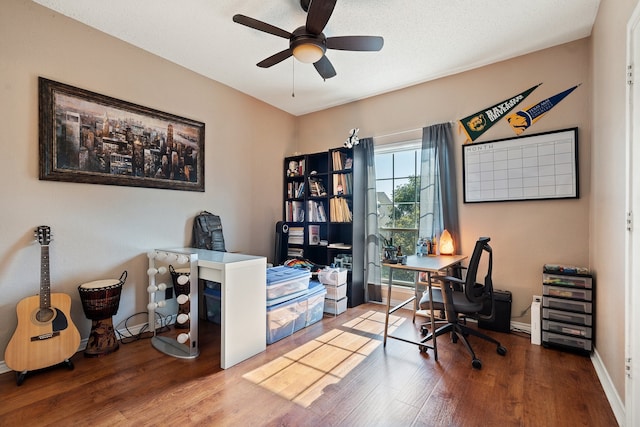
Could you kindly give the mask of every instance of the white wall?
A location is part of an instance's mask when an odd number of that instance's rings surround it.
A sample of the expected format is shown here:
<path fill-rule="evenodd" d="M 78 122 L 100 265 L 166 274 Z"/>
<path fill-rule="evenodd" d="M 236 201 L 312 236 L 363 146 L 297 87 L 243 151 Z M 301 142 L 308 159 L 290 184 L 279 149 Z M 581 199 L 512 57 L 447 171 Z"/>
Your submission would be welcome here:
<path fill-rule="evenodd" d="M 625 208 L 625 172 L 626 50 L 626 25 L 638 0 L 605 0 L 601 3 L 592 36 L 593 40 L 592 60 L 593 66 L 592 113 L 593 135 L 592 168 L 592 197 L 590 229 L 590 257 L 592 266 L 597 273 L 597 286 L 596 299 L 597 317 L 596 326 L 598 351 L 622 400 L 625 395 L 624 379 L 625 329 L 625 275 L 624 248 L 626 223 Z"/>
<path fill-rule="evenodd" d="M 65 292 L 72 296 L 72 318 L 85 339 L 91 326 L 81 309 L 77 286 L 93 280 L 118 277 L 125 269 L 129 274 L 114 323 L 118 323 L 133 313 L 144 311 L 147 301 L 146 252 L 153 248 L 179 247 L 190 243 L 192 218 L 203 209 L 221 215 L 228 250 L 273 257 L 275 223 L 281 216 L 282 159 L 295 150 L 294 117 L 229 88 L 28 1 L 3 0 L 0 18 L 0 114 L 4 130 L 0 145 L 3 156 L 0 178 L 2 201 L 0 212 L 0 357 L 16 326 L 15 305 L 21 298 L 39 293 L 40 246 L 33 241 L 33 229 L 39 225 L 50 225 L 55 236 L 51 246 L 51 292 Z M 38 75 L 50 79 L 205 123 L 205 192 L 197 192 L 42 181 L 38 180 Z"/>

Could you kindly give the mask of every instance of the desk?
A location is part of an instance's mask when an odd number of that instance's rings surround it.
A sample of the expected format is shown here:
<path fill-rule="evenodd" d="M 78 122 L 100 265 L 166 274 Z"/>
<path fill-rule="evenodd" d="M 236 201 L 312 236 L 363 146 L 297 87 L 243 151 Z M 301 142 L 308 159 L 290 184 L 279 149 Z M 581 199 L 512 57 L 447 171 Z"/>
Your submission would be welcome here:
<path fill-rule="evenodd" d="M 190 292 L 190 300 L 199 302 L 191 305 L 192 319 L 198 319 L 197 308 L 200 304 L 200 284 L 195 278 L 219 282 L 221 286 L 221 332 L 220 367 L 226 369 L 265 350 L 266 346 L 266 261 L 265 257 L 192 248 L 160 249 L 165 252 L 190 254 L 197 267 L 197 275 L 192 271 Z M 197 329 L 193 332 L 193 328 L 197 326 L 197 321 L 192 321 L 192 334 L 197 341 Z M 169 354 L 176 355 L 176 351 L 171 349 Z M 166 352 L 166 345 L 160 350 Z"/>
<path fill-rule="evenodd" d="M 418 299 L 418 294 L 417 285 L 419 272 L 427 272 L 427 286 L 430 297 L 431 311 L 431 323 L 432 331 L 435 331 L 435 322 L 433 314 L 431 275 L 459 263 L 468 257 L 464 255 L 438 256 L 420 256 L 415 255 L 408 256 L 406 264 L 397 264 L 383 263 L 382 265 L 390 268 L 384 334 L 384 347 L 388 338 L 392 338 L 428 348 L 434 349 L 434 355 L 436 362 L 438 358 L 436 338 L 437 337 L 433 336 L 433 343 L 431 347 L 422 342 L 409 340 L 388 334 L 388 325 L 389 315 L 411 302 L 414 302 L 413 317 L 413 322 L 415 322 L 415 314 L 417 309 Z M 393 281 L 393 271 L 397 269 L 415 271 L 414 296 L 399 304 L 391 309 L 391 289 Z"/>

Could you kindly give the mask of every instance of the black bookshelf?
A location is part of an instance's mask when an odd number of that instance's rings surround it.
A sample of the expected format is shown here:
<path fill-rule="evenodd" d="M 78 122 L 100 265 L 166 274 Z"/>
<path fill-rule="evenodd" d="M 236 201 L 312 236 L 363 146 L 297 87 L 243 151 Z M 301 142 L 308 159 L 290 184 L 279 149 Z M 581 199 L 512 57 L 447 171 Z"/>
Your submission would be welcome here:
<path fill-rule="evenodd" d="M 301 257 L 321 266 L 334 264 L 349 270 L 347 293 L 349 308 L 364 303 L 363 263 L 364 237 L 362 227 L 356 227 L 357 232 L 354 232 L 353 214 L 354 210 L 354 176 L 353 171 L 356 166 L 353 149 L 337 148 L 322 152 L 284 158 L 284 205 L 283 217 L 289 229 L 288 258 Z"/>

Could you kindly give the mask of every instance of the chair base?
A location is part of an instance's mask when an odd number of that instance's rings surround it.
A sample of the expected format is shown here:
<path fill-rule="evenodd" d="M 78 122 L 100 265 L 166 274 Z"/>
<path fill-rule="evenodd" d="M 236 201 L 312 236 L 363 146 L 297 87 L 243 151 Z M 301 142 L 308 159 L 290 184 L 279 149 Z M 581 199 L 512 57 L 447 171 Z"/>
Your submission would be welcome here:
<path fill-rule="evenodd" d="M 468 335 L 472 335 L 493 343 L 497 346 L 496 350 L 499 355 L 503 356 L 507 354 L 507 349 L 500 344 L 496 339 L 463 324 L 457 323 L 447 323 L 447 324 L 436 329 L 435 336 L 438 337 L 447 333 L 451 333 L 451 338 L 454 343 L 457 342 L 458 338 L 461 339 L 465 347 L 471 356 L 473 369 L 482 369 L 482 362 L 476 356 L 467 338 Z M 421 342 L 421 343 L 425 343 L 433 338 L 434 334 L 429 332 Z"/>

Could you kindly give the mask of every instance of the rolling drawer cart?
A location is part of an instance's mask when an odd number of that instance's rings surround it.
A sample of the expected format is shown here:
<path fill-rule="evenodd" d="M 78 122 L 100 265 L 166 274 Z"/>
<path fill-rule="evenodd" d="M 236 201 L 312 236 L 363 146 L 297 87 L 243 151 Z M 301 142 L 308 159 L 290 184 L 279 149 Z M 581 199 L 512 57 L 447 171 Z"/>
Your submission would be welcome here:
<path fill-rule="evenodd" d="M 586 273 L 582 274 L 571 268 L 549 268 L 545 266 L 543 271 L 542 344 L 546 347 L 553 347 L 589 355 L 593 350 L 595 315 L 594 299 L 595 295 L 593 275 Z"/>

